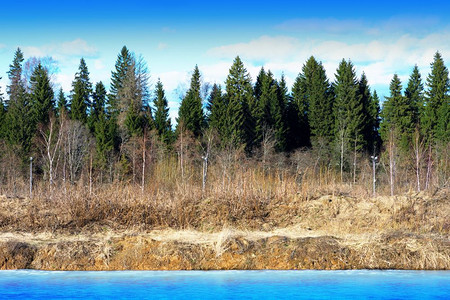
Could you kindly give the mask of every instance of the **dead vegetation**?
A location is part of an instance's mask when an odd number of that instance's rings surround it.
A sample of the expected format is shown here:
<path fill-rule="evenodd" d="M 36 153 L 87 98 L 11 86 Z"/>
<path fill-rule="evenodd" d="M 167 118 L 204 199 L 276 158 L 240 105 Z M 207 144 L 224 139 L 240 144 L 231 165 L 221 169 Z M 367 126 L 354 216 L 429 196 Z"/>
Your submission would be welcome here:
<path fill-rule="evenodd" d="M 156 165 L 143 190 L 141 185 L 124 182 L 94 184 L 91 190 L 82 178 L 78 184 L 63 183 L 51 190 L 44 184 L 34 186 L 33 198 L 8 194 L 0 197 L 0 268 L 30 268 L 64 270 L 171 269 L 303 269 L 391 268 L 408 269 L 450 269 L 450 191 L 445 187 L 418 193 L 409 191 L 396 196 L 383 196 L 390 191 L 379 191 L 379 196 L 371 197 L 371 186 L 362 179 L 355 184 L 340 183 L 335 173 L 326 170 L 293 172 L 287 170 L 253 167 L 243 162 L 226 166 L 226 173 L 220 164 L 210 166 L 207 185 L 204 189 L 202 179 L 196 169 L 185 166 L 183 180 L 177 179 L 170 166 Z"/>

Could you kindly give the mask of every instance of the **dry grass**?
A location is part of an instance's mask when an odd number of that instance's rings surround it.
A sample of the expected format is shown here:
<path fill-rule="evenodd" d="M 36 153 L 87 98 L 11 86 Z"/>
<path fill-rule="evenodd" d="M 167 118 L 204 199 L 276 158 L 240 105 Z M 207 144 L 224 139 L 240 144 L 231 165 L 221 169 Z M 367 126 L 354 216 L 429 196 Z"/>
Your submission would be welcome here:
<path fill-rule="evenodd" d="M 231 162 L 218 161 L 210 166 L 206 190 L 202 192 L 201 171 L 195 164 L 185 165 L 183 178 L 176 160 L 164 160 L 155 163 L 147 177 L 146 186 L 142 192 L 140 185 L 129 182 L 99 183 L 95 180 L 91 192 L 86 175 L 76 184 L 59 184 L 50 191 L 43 181 L 35 185 L 33 198 L 15 196 L 12 191 L 3 191 L 10 197 L 0 197 L 0 231 L 55 232 L 104 232 L 108 230 L 128 230 L 132 232 L 165 228 L 180 229 L 193 229 L 205 232 L 218 232 L 225 228 L 268 232 L 279 229 L 287 236 L 291 236 L 286 228 L 299 232 L 304 236 L 309 232 L 319 232 L 336 236 L 397 231 L 420 233 L 432 233 L 448 235 L 450 231 L 450 206 L 448 202 L 450 195 L 448 188 L 418 194 L 409 192 L 393 197 L 383 196 L 371 197 L 370 177 L 360 174 L 357 184 L 343 184 L 339 182 L 337 174 L 329 169 L 314 170 L 307 167 L 296 172 L 290 167 L 272 167 L 250 160 L 237 157 Z M 19 182 L 15 185 L 25 187 L 24 183 Z M 24 196 L 27 192 L 17 193 Z"/>

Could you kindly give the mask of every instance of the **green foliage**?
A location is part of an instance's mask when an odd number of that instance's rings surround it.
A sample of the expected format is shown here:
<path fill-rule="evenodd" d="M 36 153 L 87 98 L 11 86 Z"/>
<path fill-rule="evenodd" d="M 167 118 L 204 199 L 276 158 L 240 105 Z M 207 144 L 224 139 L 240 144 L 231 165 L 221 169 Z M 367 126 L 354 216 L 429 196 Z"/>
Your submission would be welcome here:
<path fill-rule="evenodd" d="M 20 84 L 17 89 L 14 101 L 10 101 L 9 104 L 7 113 L 5 117 L 6 128 L 5 133 L 6 139 L 11 146 L 18 146 L 17 148 L 19 152 L 18 154 L 25 161 L 31 149 L 31 143 L 34 132 L 34 127 L 32 123 L 31 106 L 29 100 L 29 96 L 25 93 L 25 89 Z"/>
<path fill-rule="evenodd" d="M 205 117 L 203 112 L 201 95 L 200 92 L 201 85 L 200 78 L 200 74 L 199 70 L 197 66 L 195 66 L 191 81 L 190 87 L 182 101 L 179 109 L 178 116 L 177 120 L 178 124 L 182 123 L 185 129 L 186 129 L 193 133 L 195 137 L 199 137 L 201 135 L 202 131 L 205 126 Z"/>
<path fill-rule="evenodd" d="M 409 79 L 408 84 L 405 90 L 405 96 L 410 104 L 412 105 L 413 115 L 413 123 L 418 124 L 424 113 L 424 87 L 422 82 L 421 75 L 416 64 L 413 69 L 412 73 Z"/>
<path fill-rule="evenodd" d="M 379 98 L 375 90 L 372 95 L 368 112 L 371 130 L 371 140 L 370 140 L 372 144 L 370 149 L 370 143 L 367 151 L 374 153 L 378 153 L 380 149 L 381 145 L 381 139 L 379 130 L 381 121 L 380 114 L 380 107 Z"/>
<path fill-rule="evenodd" d="M 400 146 L 403 151 L 408 151 L 413 132 L 415 128 L 414 117 L 414 104 L 410 102 L 410 100 L 402 95 L 402 86 L 399 77 L 395 73 L 390 85 L 390 97 L 386 97 L 384 104 L 382 113 L 383 121 L 381 125 L 381 130 L 383 141 L 387 142 L 389 138 L 389 132 L 393 130 L 394 136 L 394 142 Z"/>
<path fill-rule="evenodd" d="M 336 81 L 334 84 L 335 100 L 334 109 L 336 142 L 341 145 L 341 152 L 343 144 L 344 149 L 354 149 L 356 144 L 356 149 L 360 149 L 364 144 L 363 134 L 364 124 L 364 107 L 361 96 L 359 93 L 359 87 L 355 72 L 354 67 L 351 61 L 342 60 L 337 70 L 336 77 Z"/>
<path fill-rule="evenodd" d="M 87 110 L 90 103 L 90 97 L 92 93 L 92 85 L 90 82 L 88 69 L 84 59 L 82 58 L 80 61 L 79 69 L 72 84 L 73 89 L 71 99 L 71 117 L 72 119 L 81 121 L 83 123 L 87 123 Z"/>
<path fill-rule="evenodd" d="M 308 120 L 312 138 L 314 144 L 318 139 L 325 141 L 327 144 L 331 142 L 333 135 L 334 122 L 333 115 L 333 98 L 329 83 L 322 63 L 316 61 L 314 57 L 310 57 L 302 69 L 302 73 L 300 76 L 300 90 L 304 92 L 303 98 L 306 98 L 307 104 Z"/>
<path fill-rule="evenodd" d="M 256 125 L 255 130 L 254 144 L 259 145 L 263 139 L 263 138 L 269 131 L 274 133 L 276 141 L 276 147 L 278 151 L 284 150 L 286 143 L 285 134 L 286 132 L 283 118 L 284 112 L 284 101 L 278 85 L 271 72 L 265 73 L 264 69 L 262 68 L 258 76 L 254 91 L 255 97 L 255 101 L 250 109 Z"/>
<path fill-rule="evenodd" d="M 59 116 L 63 114 L 63 112 L 67 112 L 68 110 L 68 104 L 63 91 L 61 87 L 58 94 L 57 105 L 57 111 Z"/>
<path fill-rule="evenodd" d="M 207 118 L 208 126 L 215 129 L 221 137 L 226 133 L 226 114 L 227 106 L 226 99 L 222 93 L 221 86 L 216 84 L 214 84 L 211 91 L 206 107 L 209 112 Z"/>
<path fill-rule="evenodd" d="M 106 99 L 107 93 L 105 87 L 101 81 L 96 84 L 95 89 L 95 90 L 92 95 L 92 101 L 91 108 L 88 120 L 89 128 L 91 129 L 91 133 L 95 131 L 95 125 L 99 120 L 100 115 L 101 113 L 106 114 Z"/>
<path fill-rule="evenodd" d="M 250 76 L 245 68 L 243 63 L 237 55 L 229 71 L 226 81 L 226 104 L 227 102 L 226 119 L 225 123 L 227 129 L 226 134 L 222 137 L 226 144 L 230 144 L 236 146 L 246 144 L 248 149 L 252 146 L 255 124 L 250 112 L 250 107 L 252 107 L 254 100 Z"/>
<path fill-rule="evenodd" d="M 427 78 L 427 83 L 428 89 L 425 94 L 426 96 L 426 108 L 421 123 L 423 126 L 424 132 L 426 136 L 432 135 L 432 141 L 449 141 L 450 137 L 449 126 L 450 119 L 449 118 L 449 105 L 450 107 L 449 96 L 450 87 L 449 78 L 449 73 L 440 53 L 436 52 L 434 60 L 431 64 L 431 72 Z"/>
<path fill-rule="evenodd" d="M 49 114 L 54 111 L 54 93 L 52 88 L 50 82 L 47 72 L 40 63 L 35 69 L 30 79 L 31 89 L 30 99 L 31 109 L 31 115 L 34 125 L 43 124 L 47 124 L 49 121 Z"/>
<path fill-rule="evenodd" d="M 366 75 L 363 73 L 358 83 L 358 93 L 361 98 L 362 106 L 362 114 L 363 118 L 362 125 L 362 135 L 364 142 L 365 150 L 371 153 L 376 149 L 379 138 L 378 139 L 379 113 L 379 99 L 377 98 L 375 102 L 373 101 L 370 89 Z"/>
<path fill-rule="evenodd" d="M 167 145 L 171 143 L 173 138 L 172 133 L 172 129 L 170 117 L 169 113 L 168 102 L 166 98 L 165 93 L 162 82 L 158 79 L 156 86 L 155 92 L 155 96 L 153 101 L 155 109 L 154 122 L 155 128 L 161 140 L 167 144 Z"/>
<path fill-rule="evenodd" d="M 10 84 L 7 88 L 7 92 L 9 96 L 9 101 L 16 101 L 18 97 L 21 97 L 20 93 L 22 93 L 23 82 L 22 81 L 22 64 L 24 60 L 23 54 L 20 48 L 17 48 L 14 56 L 13 63 L 9 66 L 8 77 L 10 80 Z M 9 105 L 6 101 L 5 106 Z"/>
<path fill-rule="evenodd" d="M 292 95 L 287 106 L 287 115 L 288 137 L 289 144 L 291 149 L 294 149 L 300 147 L 306 147 L 310 146 L 310 129 L 309 125 L 308 116 L 309 104 L 306 95 L 305 86 L 303 83 L 302 75 L 300 73 L 296 78 L 296 79 L 292 88 Z"/>
<path fill-rule="evenodd" d="M 112 72 L 111 84 L 110 93 L 108 97 L 108 106 L 109 114 L 118 114 L 120 109 L 119 106 L 119 102 L 118 95 L 119 91 L 123 88 L 125 81 L 126 75 L 133 61 L 133 57 L 131 53 L 124 45 L 117 58 L 115 66 L 115 71 Z"/>

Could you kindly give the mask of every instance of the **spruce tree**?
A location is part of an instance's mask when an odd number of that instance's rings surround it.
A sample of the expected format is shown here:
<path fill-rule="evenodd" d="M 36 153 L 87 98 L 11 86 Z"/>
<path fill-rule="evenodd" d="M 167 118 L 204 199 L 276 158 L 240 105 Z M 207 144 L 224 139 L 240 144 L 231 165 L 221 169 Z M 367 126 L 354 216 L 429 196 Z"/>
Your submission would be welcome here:
<path fill-rule="evenodd" d="M 185 129 L 186 129 L 193 133 L 195 137 L 199 137 L 201 135 L 202 131 L 205 126 L 205 119 L 202 106 L 202 101 L 200 91 L 201 86 L 200 77 L 200 72 L 197 66 L 195 66 L 191 81 L 190 87 L 182 101 L 180 105 L 178 116 L 177 120 L 178 124 L 183 124 Z"/>
<path fill-rule="evenodd" d="M 22 85 L 19 85 L 17 95 L 14 100 L 9 102 L 7 113 L 5 117 L 6 128 L 5 133 L 6 139 L 11 146 L 15 146 L 18 155 L 26 162 L 31 149 L 31 143 L 34 133 L 34 129 L 31 112 L 31 106 L 29 101 L 29 97 Z"/>
<path fill-rule="evenodd" d="M 225 130 L 225 122 L 226 104 L 224 95 L 222 93 L 221 86 L 215 83 L 212 88 L 207 103 L 206 108 L 208 112 L 207 119 L 208 127 L 213 128 L 218 132 L 221 137 Z"/>
<path fill-rule="evenodd" d="M 155 92 L 155 96 L 153 102 L 155 109 L 154 122 L 155 128 L 161 140 L 167 144 L 170 144 L 172 137 L 172 129 L 170 117 L 169 113 L 168 102 L 166 98 L 165 93 L 162 83 L 159 78 L 156 87 Z"/>
<path fill-rule="evenodd" d="M 57 105 L 57 110 L 58 116 L 61 116 L 63 113 L 68 111 L 68 104 L 62 88 L 61 87 L 58 94 Z"/>
<path fill-rule="evenodd" d="M 299 74 L 296 78 L 292 88 L 292 96 L 287 108 L 287 120 L 289 131 L 288 135 L 289 135 L 288 139 L 290 140 L 291 148 L 294 149 L 300 147 L 310 147 L 310 128 L 308 118 L 308 114 L 309 106 L 308 99 L 306 93 L 305 86 L 302 74 Z"/>
<path fill-rule="evenodd" d="M 97 83 L 96 82 L 95 90 L 92 94 L 92 100 L 91 109 L 90 111 L 88 123 L 89 123 L 89 127 L 93 133 L 95 130 L 95 124 L 98 120 L 99 122 L 99 117 L 101 113 L 106 113 L 106 99 L 107 93 L 105 87 L 101 81 Z"/>
<path fill-rule="evenodd" d="M 417 126 L 420 120 L 420 116 L 424 114 L 424 89 L 420 73 L 417 65 L 415 65 L 411 75 L 404 93 L 408 103 L 412 106 L 413 119 L 413 123 Z"/>
<path fill-rule="evenodd" d="M 108 97 L 108 106 L 109 114 L 117 115 L 120 109 L 119 104 L 120 101 L 118 93 L 123 88 L 126 76 L 128 70 L 131 66 L 133 62 L 133 57 L 132 53 L 128 50 L 126 46 L 123 46 L 117 58 L 115 66 L 115 71 L 112 71 L 110 93 Z"/>
<path fill-rule="evenodd" d="M 81 57 L 79 68 L 72 85 L 73 88 L 71 98 L 71 104 L 70 108 L 71 112 L 71 118 L 77 120 L 81 121 L 83 123 L 87 123 L 87 111 L 90 103 L 90 99 L 92 92 L 92 85 L 89 78 L 89 72 L 85 60 Z"/>
<path fill-rule="evenodd" d="M 17 48 L 14 57 L 12 64 L 9 66 L 8 77 L 10 81 L 10 85 L 7 88 L 7 92 L 9 96 L 9 101 L 5 103 L 6 107 L 10 101 L 16 101 L 18 97 L 22 97 L 21 93 L 25 92 L 24 85 L 22 78 L 22 64 L 24 60 L 23 54 L 20 48 Z"/>
<path fill-rule="evenodd" d="M 317 62 L 314 57 L 311 57 L 302 68 L 303 74 L 301 75 L 303 88 L 308 104 L 308 108 L 307 110 L 309 115 L 308 120 L 311 132 L 313 146 L 320 139 L 327 145 L 332 141 L 334 125 L 333 112 L 333 97 L 325 70 L 321 62 Z"/>
<path fill-rule="evenodd" d="M 393 131 L 396 145 L 399 145 L 400 149 L 405 153 L 409 151 L 411 142 L 412 134 L 415 128 L 414 119 L 414 106 L 407 98 L 402 95 L 402 87 L 401 82 L 397 74 L 395 74 L 390 85 L 390 97 L 386 97 L 386 101 L 384 102 L 382 114 L 383 120 L 381 128 L 383 141 L 388 142 L 390 131 Z"/>
<path fill-rule="evenodd" d="M 149 128 L 152 123 L 151 111 L 148 102 L 149 97 L 148 86 L 148 73 L 146 64 L 141 57 L 137 61 L 132 54 L 130 64 L 126 70 L 125 76 L 120 83 L 121 85 L 117 92 L 116 102 L 118 111 L 110 115 L 117 120 L 119 127 L 122 141 L 125 141 L 129 136 L 140 135 L 144 132 L 144 128 Z"/>
<path fill-rule="evenodd" d="M 367 78 L 364 72 L 363 72 L 360 79 L 358 83 L 358 94 L 361 98 L 362 108 L 362 134 L 364 142 L 365 149 L 371 153 L 373 152 L 375 141 L 374 139 L 375 137 L 373 130 L 374 130 L 374 124 L 375 120 L 373 118 L 378 117 L 371 111 L 373 108 L 372 97 L 370 89 Z"/>
<path fill-rule="evenodd" d="M 31 141 L 34 133 L 32 124 L 31 109 L 29 101 L 29 97 L 25 90 L 25 87 L 21 77 L 22 71 L 23 53 L 17 48 L 13 62 L 10 66 L 10 70 L 8 72 L 8 76 L 10 80 L 7 90 L 9 96 L 9 100 L 7 104 L 7 112 L 5 116 L 5 122 L 4 135 L 9 145 L 17 147 L 16 150 L 19 156 L 26 160 L 31 148 Z"/>
<path fill-rule="evenodd" d="M 254 132 L 255 124 L 250 112 L 250 108 L 254 100 L 250 76 L 245 68 L 241 59 L 237 56 L 234 60 L 233 64 L 230 69 L 226 81 L 226 100 L 227 104 L 226 122 L 227 134 L 224 136 L 226 143 L 230 143 L 235 146 L 246 144 L 247 149 L 251 149 L 254 138 Z"/>
<path fill-rule="evenodd" d="M 426 105 L 425 111 L 422 122 L 424 131 L 427 135 L 432 135 L 432 141 L 449 141 L 450 137 L 449 127 L 450 119 L 450 114 L 449 109 L 450 105 L 449 94 L 450 87 L 449 78 L 449 73 L 440 53 L 436 52 L 434 60 L 431 64 L 431 72 L 427 78 L 427 84 L 428 88 L 425 93 Z"/>
<path fill-rule="evenodd" d="M 116 134 L 116 124 L 114 121 L 114 119 L 108 118 L 104 111 L 100 111 L 96 122 L 94 126 L 94 133 L 96 141 L 96 165 L 102 170 L 106 170 L 108 163 L 108 158 L 111 157 L 112 153 L 114 149 L 114 145 Z"/>
<path fill-rule="evenodd" d="M 258 145 L 262 140 L 264 135 L 266 135 L 269 131 L 273 132 L 276 143 L 276 149 L 280 151 L 284 150 L 286 141 L 285 138 L 285 128 L 283 116 L 284 112 L 284 100 L 281 95 L 277 81 L 273 78 L 273 74 L 269 71 L 266 73 L 262 68 L 259 76 L 258 76 L 256 85 L 255 86 L 255 104 L 253 109 L 251 109 L 253 117 L 256 123 L 254 144 Z"/>
<path fill-rule="evenodd" d="M 371 123 L 370 125 L 371 129 L 371 147 L 373 148 L 368 148 L 368 151 L 374 155 L 379 152 L 381 145 L 381 139 L 379 131 L 380 127 L 381 118 L 380 117 L 380 107 L 379 98 L 375 90 L 372 95 L 368 113 L 369 113 L 369 119 Z"/>
<path fill-rule="evenodd" d="M 35 69 L 30 79 L 31 91 L 30 97 L 31 103 L 31 114 L 33 123 L 33 127 L 39 124 L 47 124 L 49 121 L 49 114 L 54 111 L 54 94 L 47 72 L 40 63 Z"/>
<path fill-rule="evenodd" d="M 351 151 L 354 153 L 353 158 L 353 177 L 355 181 L 356 163 L 356 152 L 360 150 L 364 145 L 363 133 L 364 123 L 364 108 L 359 91 L 359 87 L 354 68 L 352 63 L 343 59 L 339 65 L 336 75 L 336 80 L 334 84 L 335 100 L 334 106 L 335 128 L 335 136 L 336 148 L 339 149 L 339 160 L 341 179 L 343 179 L 343 172 L 345 168 L 347 159 L 347 154 Z"/>

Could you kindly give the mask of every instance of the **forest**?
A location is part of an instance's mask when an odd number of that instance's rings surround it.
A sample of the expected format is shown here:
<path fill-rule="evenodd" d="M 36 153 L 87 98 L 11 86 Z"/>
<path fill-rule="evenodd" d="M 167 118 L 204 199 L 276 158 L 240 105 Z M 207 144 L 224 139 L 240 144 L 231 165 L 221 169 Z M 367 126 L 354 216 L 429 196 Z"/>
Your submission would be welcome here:
<path fill-rule="evenodd" d="M 343 59 L 336 70 L 334 83 L 330 81 L 321 62 L 312 56 L 304 63 L 290 91 L 283 76 L 276 79 L 270 70 L 261 69 L 254 83 L 239 56 L 234 58 L 224 85 L 204 82 L 199 67 L 194 67 L 189 87 L 182 97 L 176 124 L 172 124 L 163 83 L 158 79 L 154 86 L 149 85 L 150 74 L 145 60 L 124 46 L 118 54 L 108 92 L 103 82 L 92 83 L 85 60 L 81 58 L 78 70 L 74 77 L 70 93 L 54 89 L 51 63 L 46 59 L 32 58 L 24 62 L 24 53 L 17 49 L 7 72 L 9 83 L 0 98 L 0 193 L 14 197 L 38 197 L 54 201 L 79 192 L 89 198 L 108 192 L 121 191 L 125 202 L 132 193 L 153 201 L 163 198 L 190 197 L 234 198 L 246 203 L 254 197 L 264 202 L 276 197 L 341 186 L 365 196 L 394 195 L 412 191 L 434 190 L 448 187 L 450 166 L 450 87 L 448 70 L 440 53 L 436 51 L 430 72 L 424 80 L 418 67 L 413 65 L 409 81 L 403 84 L 395 73 L 390 83 L 390 95 L 383 100 L 370 88 L 369 80 L 363 72 L 359 78 L 351 61 Z M 28 187 L 30 174 L 33 178 L 32 187 Z"/>

